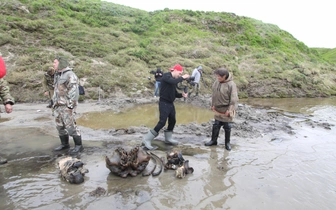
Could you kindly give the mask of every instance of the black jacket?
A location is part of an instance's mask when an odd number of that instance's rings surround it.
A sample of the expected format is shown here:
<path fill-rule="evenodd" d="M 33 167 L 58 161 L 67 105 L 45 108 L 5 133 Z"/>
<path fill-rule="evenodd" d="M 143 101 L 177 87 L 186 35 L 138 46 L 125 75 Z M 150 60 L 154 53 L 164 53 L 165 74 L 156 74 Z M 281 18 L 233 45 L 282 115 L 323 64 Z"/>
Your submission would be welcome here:
<path fill-rule="evenodd" d="M 171 72 L 166 72 L 168 73 L 164 73 L 162 78 L 161 81 L 160 97 L 160 101 L 171 103 L 173 103 L 176 98 L 180 98 L 182 97 L 182 93 L 178 93 L 176 88 L 178 83 L 183 81 L 183 79 L 182 77 L 176 78 L 178 79 L 173 78 Z"/>

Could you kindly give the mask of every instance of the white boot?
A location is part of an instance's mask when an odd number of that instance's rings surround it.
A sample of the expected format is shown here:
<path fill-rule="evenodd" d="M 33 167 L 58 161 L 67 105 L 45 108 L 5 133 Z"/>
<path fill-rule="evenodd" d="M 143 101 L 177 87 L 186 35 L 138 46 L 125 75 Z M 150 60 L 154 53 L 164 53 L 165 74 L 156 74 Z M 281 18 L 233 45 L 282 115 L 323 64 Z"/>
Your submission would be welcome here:
<path fill-rule="evenodd" d="M 142 141 L 145 146 L 148 150 L 153 150 L 157 147 L 153 147 L 151 144 L 151 142 L 157 135 L 158 137 L 158 133 L 154 130 L 152 129 L 144 136 Z"/>
<path fill-rule="evenodd" d="M 165 139 L 165 143 L 175 145 L 179 144 L 177 143 L 179 142 L 173 139 L 172 138 L 172 133 L 174 132 L 166 130 L 164 131 Z"/>

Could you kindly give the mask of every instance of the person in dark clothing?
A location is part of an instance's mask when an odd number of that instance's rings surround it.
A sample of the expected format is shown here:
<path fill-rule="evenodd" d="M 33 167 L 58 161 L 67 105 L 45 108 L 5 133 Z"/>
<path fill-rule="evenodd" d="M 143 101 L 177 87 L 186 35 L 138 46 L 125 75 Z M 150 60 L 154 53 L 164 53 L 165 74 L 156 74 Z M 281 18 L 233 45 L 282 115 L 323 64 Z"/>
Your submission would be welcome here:
<path fill-rule="evenodd" d="M 183 68 L 181 65 L 177 64 L 172 68 L 171 67 L 170 72 L 164 73 L 161 80 L 160 96 L 159 103 L 159 110 L 160 114 L 159 121 L 156 126 L 152 129 L 144 136 L 142 141 L 146 148 L 150 150 L 156 149 L 151 145 L 153 139 L 158 136 L 160 130 L 165 126 L 167 120 L 168 118 L 168 128 L 164 131 L 165 139 L 165 143 L 175 145 L 178 143 L 177 141 L 172 139 L 172 135 L 176 122 L 176 115 L 174 103 L 175 99 L 178 98 L 187 97 L 188 93 L 179 93 L 176 88 L 178 83 L 190 77 L 189 73 L 182 76 Z"/>
<path fill-rule="evenodd" d="M 155 88 L 154 97 L 160 96 L 159 95 L 161 83 L 161 79 L 163 75 L 163 73 L 159 67 L 158 67 L 155 73 L 155 81 L 156 79 Z"/>

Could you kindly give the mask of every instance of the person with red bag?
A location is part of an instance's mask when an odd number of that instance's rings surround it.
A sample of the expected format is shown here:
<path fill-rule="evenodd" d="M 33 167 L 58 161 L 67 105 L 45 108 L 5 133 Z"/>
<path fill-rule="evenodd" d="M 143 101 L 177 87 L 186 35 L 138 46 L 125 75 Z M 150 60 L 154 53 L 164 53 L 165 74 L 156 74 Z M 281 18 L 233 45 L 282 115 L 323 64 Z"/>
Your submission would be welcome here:
<path fill-rule="evenodd" d="M 6 68 L 5 63 L 2 57 L 0 57 L 0 98 L 4 104 L 6 113 L 11 113 L 12 111 L 12 106 L 13 106 L 15 102 L 13 97 L 10 94 L 10 90 L 7 81 L 3 78 L 6 74 Z M 5 159 L 0 156 L 0 165 L 7 163 L 7 159 Z"/>

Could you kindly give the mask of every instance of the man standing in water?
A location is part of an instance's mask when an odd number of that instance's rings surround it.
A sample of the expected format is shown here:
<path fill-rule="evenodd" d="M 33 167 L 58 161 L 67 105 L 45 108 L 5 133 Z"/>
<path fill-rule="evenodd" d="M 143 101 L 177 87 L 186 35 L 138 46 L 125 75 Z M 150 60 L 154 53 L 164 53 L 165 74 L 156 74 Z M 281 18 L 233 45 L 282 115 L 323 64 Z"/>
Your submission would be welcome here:
<path fill-rule="evenodd" d="M 176 89 L 177 84 L 185 79 L 189 78 L 191 76 L 188 74 L 184 74 L 182 77 L 183 67 L 177 63 L 173 68 L 170 69 L 170 72 L 164 73 L 161 80 L 160 96 L 159 103 L 159 110 L 160 114 L 159 121 L 156 126 L 147 133 L 143 138 L 143 143 L 147 149 L 151 150 L 155 149 L 151 144 L 153 139 L 158 136 L 159 132 L 165 125 L 168 118 L 168 128 L 164 131 L 165 139 L 165 143 L 175 145 L 179 143 L 176 140 L 172 139 L 172 135 L 176 122 L 176 115 L 174 103 L 175 99 L 178 98 L 187 97 L 187 93 L 178 93 Z"/>
<path fill-rule="evenodd" d="M 76 124 L 75 118 L 76 108 L 78 103 L 79 93 L 79 82 L 78 78 L 71 68 L 68 67 L 68 61 L 63 57 L 59 57 L 54 60 L 54 68 L 57 72 L 54 77 L 54 87 L 55 85 L 53 100 L 54 104 L 53 106 L 56 125 L 59 135 L 62 144 L 53 150 L 58 151 L 70 148 L 69 141 L 69 136 L 72 136 L 74 141 L 75 147 L 69 151 L 71 155 L 75 155 L 83 150 L 82 142 L 81 133 Z"/>
<path fill-rule="evenodd" d="M 6 68 L 4 60 L 0 56 L 0 97 L 5 107 L 6 113 L 11 113 L 12 111 L 12 106 L 13 106 L 15 102 L 13 97 L 10 95 L 10 91 L 7 82 L 3 78 L 6 74 Z M 0 165 L 7 163 L 7 159 L 5 159 L 0 156 Z"/>
<path fill-rule="evenodd" d="M 231 150 L 230 141 L 230 137 L 232 125 L 233 118 L 235 117 L 235 112 L 238 107 L 238 94 L 236 85 L 233 81 L 233 75 L 225 68 L 219 68 L 214 72 L 217 77 L 217 79 L 214 83 L 212 87 L 212 102 L 211 109 L 214 111 L 215 115 L 214 114 L 215 121 L 213 125 L 212 132 L 212 136 L 210 141 L 204 144 L 207 146 L 217 145 L 217 139 L 219 135 L 220 129 L 223 126 L 225 133 L 225 148 L 229 151 Z"/>

